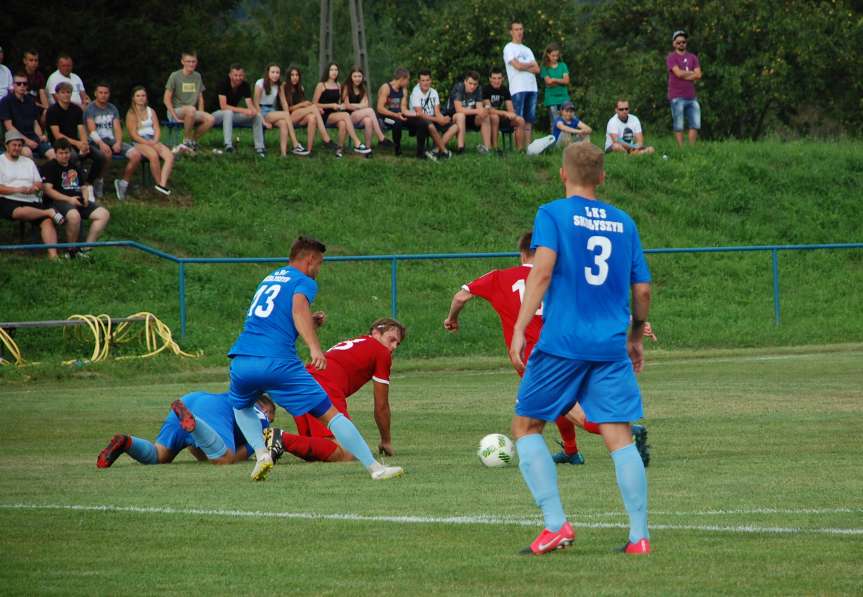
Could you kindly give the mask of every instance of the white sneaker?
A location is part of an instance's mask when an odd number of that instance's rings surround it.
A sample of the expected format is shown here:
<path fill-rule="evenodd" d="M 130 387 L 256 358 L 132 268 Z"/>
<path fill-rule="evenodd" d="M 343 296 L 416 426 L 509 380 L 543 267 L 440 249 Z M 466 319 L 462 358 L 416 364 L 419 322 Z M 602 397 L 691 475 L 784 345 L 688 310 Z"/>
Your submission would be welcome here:
<path fill-rule="evenodd" d="M 367 154 L 371 153 L 372 150 L 366 146 L 366 145 L 362 143 L 354 147 L 354 152 L 361 154 Z"/>
<path fill-rule="evenodd" d="M 117 199 L 121 201 L 126 199 L 128 187 L 128 183 L 124 180 L 120 179 L 115 179 L 114 184 Z"/>
<path fill-rule="evenodd" d="M 251 479 L 254 481 L 264 481 L 273 467 L 273 461 L 269 453 L 265 453 L 261 458 L 257 459 L 255 466 L 251 474 Z"/>
<path fill-rule="evenodd" d="M 371 472 L 371 476 L 372 480 L 384 480 L 399 477 L 405 473 L 402 467 L 381 465 L 377 470 Z"/>

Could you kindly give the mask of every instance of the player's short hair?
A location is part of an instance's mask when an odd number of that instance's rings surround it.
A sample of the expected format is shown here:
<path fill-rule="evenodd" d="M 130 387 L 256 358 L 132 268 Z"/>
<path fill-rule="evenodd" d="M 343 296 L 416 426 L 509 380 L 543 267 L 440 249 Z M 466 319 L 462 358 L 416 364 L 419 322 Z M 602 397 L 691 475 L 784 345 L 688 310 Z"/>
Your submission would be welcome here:
<path fill-rule="evenodd" d="M 420 69 L 418 73 L 418 77 L 427 76 L 431 77 L 431 71 L 428 69 Z"/>
<path fill-rule="evenodd" d="M 71 150 L 71 145 L 68 140 L 69 139 L 63 138 L 59 138 L 54 141 L 53 146 L 54 150 L 63 150 L 67 151 Z"/>
<path fill-rule="evenodd" d="M 109 83 L 105 81 L 100 81 L 94 86 L 94 90 L 99 89 L 97 88 L 103 87 L 109 90 L 109 92 L 111 88 Z"/>
<path fill-rule="evenodd" d="M 629 103 L 629 99 L 625 97 L 620 97 L 616 100 L 615 105 L 616 106 L 620 103 Z"/>
<path fill-rule="evenodd" d="M 65 52 L 62 52 L 57 55 L 57 61 L 68 59 L 68 60 L 72 60 L 72 58 L 70 54 Z"/>
<path fill-rule="evenodd" d="M 604 154 L 602 150 L 590 143 L 574 143 L 566 148 L 563 155 L 563 167 L 568 181 L 575 184 L 584 185 L 599 185 L 604 167 Z"/>
<path fill-rule="evenodd" d="M 393 77 L 395 81 L 396 80 L 404 78 L 409 78 L 410 76 L 409 70 L 403 67 L 400 67 L 395 69 Z"/>
<path fill-rule="evenodd" d="M 181 51 L 181 58 L 186 57 L 190 57 L 197 58 L 197 54 L 196 50 L 186 49 L 188 50 L 185 50 Z"/>
<path fill-rule="evenodd" d="M 274 412 L 276 408 L 274 403 L 267 393 L 261 393 L 258 398 L 257 401 L 268 407 L 272 408 Z"/>
<path fill-rule="evenodd" d="M 480 81 L 480 76 L 478 72 L 474 70 L 470 70 L 465 73 L 465 79 L 472 79 L 478 82 Z"/>
<path fill-rule="evenodd" d="M 229 71 L 235 71 L 244 70 L 244 68 L 241 64 L 237 63 L 232 63 L 229 68 Z"/>
<path fill-rule="evenodd" d="M 523 25 L 523 21 L 520 19 L 514 18 L 510 20 L 509 29 L 511 31 L 515 24 L 519 24 Z"/>
<path fill-rule="evenodd" d="M 499 74 L 503 76 L 503 71 L 500 67 L 496 66 L 491 68 L 490 72 L 490 76 Z"/>
<path fill-rule="evenodd" d="M 290 254 L 290 261 L 304 257 L 307 252 L 316 252 L 322 254 L 326 252 L 326 246 L 321 242 L 311 237 L 301 235 L 294 242 L 291 247 Z"/>
<path fill-rule="evenodd" d="M 519 237 L 518 243 L 518 247 L 520 252 L 531 256 L 535 254 L 535 249 L 531 249 L 532 237 L 532 231 L 527 231 Z"/>
<path fill-rule="evenodd" d="M 406 334 L 406 330 L 405 326 L 395 319 L 389 318 L 381 318 L 374 321 L 370 327 L 369 334 L 377 330 L 381 333 L 384 333 L 391 329 L 397 329 L 399 332 L 401 341 L 404 341 Z"/>
<path fill-rule="evenodd" d="M 67 91 L 72 92 L 74 87 L 69 83 L 64 81 L 64 82 L 59 83 L 55 86 L 54 93 L 58 93 L 61 91 Z"/>

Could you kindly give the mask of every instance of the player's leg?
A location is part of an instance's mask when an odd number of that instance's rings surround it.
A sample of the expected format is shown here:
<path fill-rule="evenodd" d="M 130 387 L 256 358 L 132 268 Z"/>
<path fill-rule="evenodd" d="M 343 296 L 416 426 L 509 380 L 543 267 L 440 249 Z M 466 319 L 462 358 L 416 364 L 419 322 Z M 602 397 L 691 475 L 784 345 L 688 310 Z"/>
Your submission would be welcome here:
<path fill-rule="evenodd" d="M 561 451 L 554 454 L 553 459 L 556 464 L 568 464 L 579 465 L 584 464 L 584 458 L 578 448 L 576 437 L 575 425 L 564 415 L 557 418 L 555 422 L 561 437 Z"/>
<path fill-rule="evenodd" d="M 321 405 L 310 411 L 315 416 L 328 427 L 341 447 L 355 457 L 366 469 L 370 474 L 373 480 L 383 480 L 403 475 L 403 468 L 383 465 L 375 459 L 367 443 L 350 419 L 333 407 L 328 398 L 329 408 L 324 412 L 320 412 Z"/>
<path fill-rule="evenodd" d="M 191 434 L 196 446 L 205 454 L 208 460 L 218 463 L 223 463 L 227 460 L 233 461 L 233 451 L 231 451 L 230 458 L 225 458 L 228 448 L 222 438 L 213 427 L 208 424 L 203 418 L 197 417 L 186 406 L 182 400 L 177 400 L 172 403 L 171 408 L 183 429 Z"/>
<path fill-rule="evenodd" d="M 261 391 L 267 390 L 263 385 L 272 373 L 272 366 L 271 359 L 256 357 L 237 356 L 233 358 L 230 367 L 230 380 L 229 393 L 237 425 L 254 451 L 257 462 L 250 477 L 256 481 L 265 480 L 273 465 L 273 461 L 266 447 L 261 430 L 260 420 L 255 410 L 255 404 Z"/>
<path fill-rule="evenodd" d="M 289 433 L 274 427 L 268 437 L 268 442 L 274 461 L 285 452 L 289 453 L 308 462 L 337 462 L 354 460 L 354 457 L 331 438 L 308 436 Z"/>

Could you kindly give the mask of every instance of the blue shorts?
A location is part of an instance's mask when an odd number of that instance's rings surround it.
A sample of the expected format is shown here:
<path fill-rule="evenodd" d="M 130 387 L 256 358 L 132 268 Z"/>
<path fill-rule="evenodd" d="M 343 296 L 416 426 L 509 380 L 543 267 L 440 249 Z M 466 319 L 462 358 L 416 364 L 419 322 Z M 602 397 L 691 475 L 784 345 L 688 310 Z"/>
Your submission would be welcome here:
<path fill-rule="evenodd" d="M 524 377 L 519 388 L 515 409 L 517 415 L 548 421 L 553 421 L 570 410 L 577 401 L 582 406 L 589 421 L 599 423 L 629 422 L 640 419 L 643 415 L 641 396 L 630 359 L 608 362 L 597 362 L 577 360 L 553 355 L 535 349 L 528 362 Z"/>
<path fill-rule="evenodd" d="M 266 392 L 274 402 L 294 416 L 300 416 L 308 412 L 317 417 L 325 413 L 332 405 L 328 396 L 307 370 L 298 358 L 288 359 L 238 355 L 233 357 L 230 368 L 230 396 L 233 407 L 238 410 L 252 406 L 262 392 Z"/>
<path fill-rule="evenodd" d="M 203 392 L 193 392 L 181 398 L 186 407 L 194 414 L 195 418 L 206 422 L 219 436 L 223 441 L 227 449 L 236 452 L 236 445 L 234 431 L 234 414 L 230 401 L 222 395 L 214 395 Z M 187 447 L 196 445 L 191 434 L 183 430 L 176 415 L 171 411 L 166 418 L 155 442 L 176 453 Z"/>
<path fill-rule="evenodd" d="M 696 99 L 673 98 L 670 103 L 673 123 L 673 131 L 680 132 L 684 130 L 684 116 L 689 129 L 700 130 L 701 119 L 700 106 Z"/>
<path fill-rule="evenodd" d="M 534 92 L 520 92 L 512 95 L 513 106 L 515 113 L 529 123 L 534 123 L 536 120 L 536 109 L 538 93 Z"/>

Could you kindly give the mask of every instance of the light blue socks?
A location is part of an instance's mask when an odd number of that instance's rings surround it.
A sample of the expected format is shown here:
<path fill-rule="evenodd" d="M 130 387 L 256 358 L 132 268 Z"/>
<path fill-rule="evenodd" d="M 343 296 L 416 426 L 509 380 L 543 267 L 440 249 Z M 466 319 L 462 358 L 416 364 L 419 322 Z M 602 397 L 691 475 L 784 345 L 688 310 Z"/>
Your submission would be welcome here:
<path fill-rule="evenodd" d="M 157 452 L 154 444 L 147 440 L 131 436 L 131 446 L 126 451 L 129 456 L 140 463 L 147 465 L 151 465 L 158 464 Z"/>
<path fill-rule="evenodd" d="M 261 429 L 261 422 L 253 405 L 240 410 L 234 408 L 235 419 L 246 440 L 252 447 L 256 452 L 267 450 L 266 449 Z"/>
<path fill-rule="evenodd" d="M 206 422 L 201 419 L 196 417 L 196 429 L 190 433 L 195 441 L 197 447 L 201 449 L 210 460 L 218 459 L 226 453 L 227 448 L 222 438 Z M 260 430 L 260 423 L 256 416 L 256 422 Z"/>
<path fill-rule="evenodd" d="M 566 521 L 560 498 L 557 480 L 556 466 L 541 434 L 531 434 L 522 437 L 515 443 L 519 457 L 519 467 L 524 479 L 536 502 L 543 514 L 546 528 L 553 532 L 558 531 Z"/>
<path fill-rule="evenodd" d="M 339 413 L 330 420 L 328 427 L 333 434 L 340 445 L 364 465 L 367 469 L 376 462 L 367 443 L 352 422 L 346 417 L 343 414 Z"/>
<path fill-rule="evenodd" d="M 629 543 L 635 543 L 643 538 L 649 539 L 647 523 L 647 481 L 643 462 L 634 444 L 630 444 L 611 453 L 615 466 L 617 481 L 625 507 L 630 519 Z"/>

